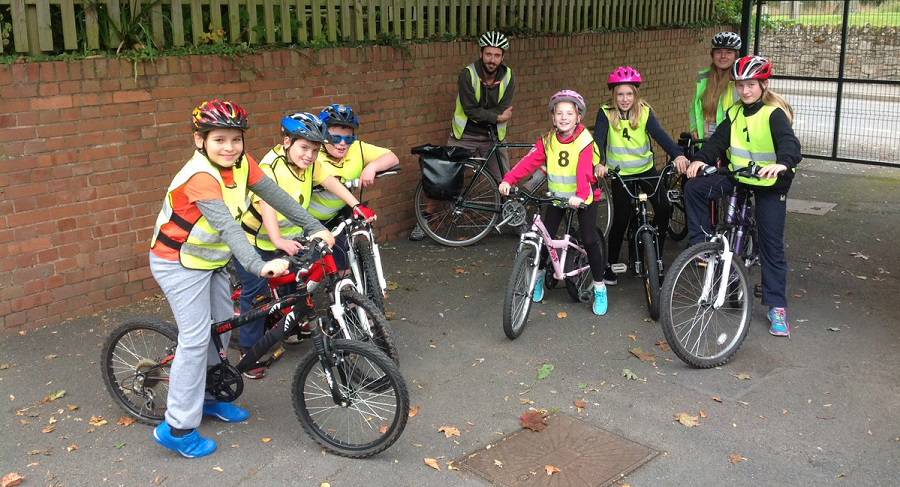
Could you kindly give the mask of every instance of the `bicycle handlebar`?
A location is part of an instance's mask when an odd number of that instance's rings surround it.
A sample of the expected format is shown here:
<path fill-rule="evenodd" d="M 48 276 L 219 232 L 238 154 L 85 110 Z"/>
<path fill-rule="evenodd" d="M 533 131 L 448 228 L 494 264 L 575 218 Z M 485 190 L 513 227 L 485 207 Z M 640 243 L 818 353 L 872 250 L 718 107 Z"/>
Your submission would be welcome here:
<path fill-rule="evenodd" d="M 706 166 L 698 175 L 705 176 L 716 174 L 720 174 L 728 176 L 739 176 L 751 178 L 760 179 L 759 172 L 762 166 L 757 165 L 754 161 L 751 161 L 749 165 L 732 170 L 725 167 L 720 168 L 710 165 Z"/>
<path fill-rule="evenodd" d="M 288 261 L 293 272 L 300 274 L 304 273 L 308 273 L 313 264 L 314 264 L 332 252 L 325 241 L 319 238 L 307 239 L 303 237 L 294 238 L 294 240 L 304 245 L 304 251 L 292 256 L 283 257 Z"/>
<path fill-rule="evenodd" d="M 386 176 L 398 174 L 401 170 L 400 165 L 398 164 L 392 167 L 381 171 L 377 171 L 374 177 L 377 179 Z M 360 178 L 349 180 L 342 183 L 349 189 L 357 188 L 361 186 L 361 182 Z"/>
<path fill-rule="evenodd" d="M 637 194 L 634 193 L 626 182 L 631 182 L 656 180 L 656 184 L 652 192 L 647 198 L 651 198 L 658 192 L 663 180 L 674 168 L 674 164 L 669 161 L 663 168 L 659 174 L 654 176 L 645 176 L 637 177 L 623 176 L 619 174 L 621 169 L 619 166 L 608 170 L 607 177 L 612 180 L 618 180 L 631 199 L 639 199 Z"/>
<path fill-rule="evenodd" d="M 516 195 L 522 199 L 531 200 L 540 205 L 552 205 L 559 208 L 571 208 L 567 198 L 561 198 L 553 196 L 541 197 L 535 195 L 527 191 L 521 191 L 517 186 L 512 186 L 510 189 L 510 196 Z M 578 206 L 579 209 L 585 208 L 589 205 L 583 203 Z"/>

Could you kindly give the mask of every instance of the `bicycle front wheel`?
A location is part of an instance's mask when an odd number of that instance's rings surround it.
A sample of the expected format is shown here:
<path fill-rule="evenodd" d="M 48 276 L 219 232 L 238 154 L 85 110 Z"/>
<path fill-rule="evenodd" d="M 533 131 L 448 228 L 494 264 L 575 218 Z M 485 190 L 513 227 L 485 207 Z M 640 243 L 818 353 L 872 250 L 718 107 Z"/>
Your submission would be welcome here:
<path fill-rule="evenodd" d="M 382 312 L 369 299 L 350 287 L 341 290 L 341 301 L 344 312 L 343 318 L 349 334 L 352 339 L 372 343 L 395 363 L 399 364 L 399 355 L 393 337 L 393 332 Z"/>
<path fill-rule="evenodd" d="M 325 449 L 338 455 L 353 458 L 366 458 L 381 452 L 390 447 L 403 433 L 409 414 L 409 399 L 405 382 L 395 364 L 370 344 L 356 341 L 334 340 L 331 346 L 333 366 L 327 373 L 317 354 L 311 351 L 301 362 L 295 372 L 292 388 L 292 398 L 295 412 L 305 432 Z M 333 380 L 342 400 L 336 402 L 330 384 Z"/>
<path fill-rule="evenodd" d="M 741 345 L 749 329 L 752 302 L 749 284 L 745 270 L 738 260 L 733 260 L 728 276 L 723 276 L 724 263 L 721 259 L 721 244 L 717 242 L 706 242 L 692 246 L 679 255 L 671 266 L 661 293 L 662 314 L 660 322 L 665 336 L 671 348 L 680 359 L 695 368 L 709 368 L 722 365 L 731 360 Z M 716 308 L 715 303 L 723 277 L 727 280 L 726 295 L 722 306 Z"/>
<path fill-rule="evenodd" d="M 372 244 L 366 237 L 361 237 L 356 239 L 354 246 L 360 264 L 359 268 L 362 275 L 362 281 L 364 288 L 363 293 L 367 297 L 382 311 L 384 310 L 384 295 L 379 280 Z"/>
<path fill-rule="evenodd" d="M 601 190 L 601 198 L 596 201 L 600 204 L 597 213 L 596 225 L 601 234 L 605 239 L 608 235 L 612 224 L 613 214 L 613 209 L 612 194 L 609 187 L 609 181 L 605 178 L 600 178 L 598 184 Z M 606 250 L 604 245 L 604 251 Z"/>
<path fill-rule="evenodd" d="M 648 230 L 640 234 L 640 241 L 642 249 L 642 257 L 644 261 L 644 274 L 645 294 L 648 312 L 652 320 L 659 320 L 660 308 L 659 302 L 661 281 L 660 280 L 659 265 L 654 236 Z"/>
<path fill-rule="evenodd" d="M 107 389 L 113 398 L 127 413 L 140 422 L 148 424 L 157 424 L 163 420 L 166 408 L 169 383 L 169 374 L 177 343 L 177 328 L 171 324 L 152 321 L 133 321 L 121 325 L 112 332 L 103 345 L 100 363 L 102 376 Z"/>
<path fill-rule="evenodd" d="M 530 245 L 525 245 L 517 254 L 514 261 L 511 274 L 507 286 L 505 299 L 503 307 L 503 326 L 504 332 L 509 339 L 514 339 L 521 335 L 528 317 L 532 303 L 533 279 L 535 268 L 535 257 L 536 249 Z"/>
<path fill-rule="evenodd" d="M 437 200 L 429 198 L 424 192 L 420 183 L 417 188 L 415 196 L 416 220 L 428 237 L 443 245 L 457 247 L 472 245 L 486 236 L 499 220 L 501 208 L 501 196 L 498 189 L 498 184 L 492 175 L 486 170 L 478 172 L 479 165 L 469 162 L 464 162 L 464 172 L 463 193 L 451 200 Z"/>

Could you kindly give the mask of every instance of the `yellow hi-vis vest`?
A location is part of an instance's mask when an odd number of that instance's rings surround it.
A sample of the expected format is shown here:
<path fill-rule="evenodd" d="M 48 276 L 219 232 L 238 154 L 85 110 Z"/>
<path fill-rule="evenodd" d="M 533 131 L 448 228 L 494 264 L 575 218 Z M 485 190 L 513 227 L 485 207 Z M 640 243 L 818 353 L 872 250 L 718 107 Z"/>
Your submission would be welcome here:
<path fill-rule="evenodd" d="M 650 106 L 643 104 L 638 127 L 634 130 L 627 120 L 620 120 L 619 127 L 614 127 L 609 123 L 606 152 L 607 167 L 611 168 L 620 167 L 619 174 L 623 176 L 638 174 L 649 170 L 653 167 L 654 161 L 647 125 L 650 114 Z M 609 111 L 617 109 L 605 104 L 602 109 L 605 116 L 610 119 Z"/>
<path fill-rule="evenodd" d="M 456 99 L 456 103 L 454 115 L 451 125 L 453 136 L 457 139 L 462 139 L 465 127 L 468 121 L 468 117 L 464 110 L 458 94 Z M 476 102 L 480 102 L 482 93 L 481 88 L 481 82 L 474 63 L 466 67 L 469 73 L 471 82 L 475 95 Z M 512 77 L 512 70 L 507 66 L 504 77 L 500 80 L 498 102 L 503 100 L 504 95 Z M 498 138 L 501 141 L 505 140 L 507 129 L 507 122 L 497 123 Z"/>
<path fill-rule="evenodd" d="M 729 81 L 726 88 L 718 100 L 715 120 L 711 122 L 707 123 L 703 108 L 703 98 L 708 85 L 711 68 L 706 68 L 698 73 L 694 103 L 690 114 L 691 130 L 695 130 L 700 138 L 705 138 L 711 136 L 715 129 L 725 118 L 727 110 L 739 100 L 739 96 L 735 89 L 734 81 Z M 707 128 L 712 129 L 707 134 Z"/>
<path fill-rule="evenodd" d="M 267 176 L 274 180 L 279 187 L 299 202 L 302 207 L 307 208 L 309 204 L 312 186 L 313 165 L 297 175 L 291 167 L 285 156 L 283 146 L 279 144 L 267 153 L 260 163 L 260 167 Z M 262 221 L 259 197 L 251 194 L 252 202 L 242 219 L 241 224 L 251 243 L 262 250 L 272 251 L 276 250 Z M 304 230 L 285 218 L 281 213 L 276 211 L 279 228 L 282 238 L 288 239 L 301 235 Z"/>
<path fill-rule="evenodd" d="M 732 170 L 742 167 L 747 167 L 752 160 L 757 166 L 768 166 L 776 163 L 776 154 L 769 121 L 771 115 L 777 107 L 764 104 L 759 111 L 748 117 L 744 115 L 744 108 L 741 103 L 729 109 L 728 114 L 731 123 L 730 146 L 728 150 L 728 156 Z M 742 183 L 757 186 L 773 186 L 778 178 L 757 179 L 738 176 L 737 180 Z"/>
<path fill-rule="evenodd" d="M 342 183 L 359 179 L 364 167 L 364 160 L 361 140 L 356 140 L 349 148 L 339 167 L 323 148 L 320 152 L 316 162 L 322 164 L 329 164 L 332 173 Z M 321 187 L 317 187 L 312 194 L 308 210 L 311 215 L 322 222 L 328 221 L 340 212 L 346 204 L 340 197 Z M 358 158 L 353 154 L 358 151 Z"/>
<path fill-rule="evenodd" d="M 248 193 L 249 163 L 245 155 L 241 158 L 240 164 L 233 167 L 234 186 L 230 187 L 225 184 L 218 167 L 197 150 L 193 156 L 176 175 L 170 184 L 155 226 L 151 243 L 151 249 L 160 237 L 160 230 L 162 226 L 171 221 L 189 233 L 186 241 L 179 245 L 175 242 L 163 241 L 169 246 L 178 250 L 180 263 L 186 268 L 200 270 L 214 270 L 224 267 L 232 256 L 232 251 L 222 239 L 220 232 L 213 227 L 203 215 L 192 224 L 179 218 L 173 219 L 172 192 L 186 183 L 190 178 L 199 173 L 207 173 L 214 177 L 220 185 L 224 201 L 232 216 L 238 221 L 246 209 Z"/>
<path fill-rule="evenodd" d="M 555 197 L 566 198 L 576 195 L 577 185 L 577 175 L 579 158 L 581 153 L 586 147 L 591 146 L 593 154 L 593 166 L 600 164 L 599 152 L 589 131 L 585 128 L 574 140 L 565 144 L 559 142 L 555 130 L 549 132 L 543 140 L 547 161 L 548 189 Z M 584 202 L 589 205 L 593 199 L 593 191 Z"/>

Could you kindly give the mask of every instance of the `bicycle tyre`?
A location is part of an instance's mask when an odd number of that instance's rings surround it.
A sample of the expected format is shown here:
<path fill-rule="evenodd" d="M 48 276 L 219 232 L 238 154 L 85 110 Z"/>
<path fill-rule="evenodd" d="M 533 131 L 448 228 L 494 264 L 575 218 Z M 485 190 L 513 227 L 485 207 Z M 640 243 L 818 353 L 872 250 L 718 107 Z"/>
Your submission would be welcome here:
<path fill-rule="evenodd" d="M 587 303 L 593 301 L 593 281 L 590 269 L 572 277 L 565 277 L 565 287 L 571 299 L 575 302 Z M 564 272 L 568 273 L 573 270 L 589 265 L 589 263 L 586 255 L 572 248 L 569 247 L 564 265 Z M 572 242 L 579 246 L 578 240 L 572 239 Z"/>
<path fill-rule="evenodd" d="M 713 309 L 707 304 L 698 303 L 700 297 L 691 295 L 702 287 L 702 275 L 707 267 L 696 264 L 712 258 L 716 263 L 721 253 L 721 244 L 717 242 L 703 242 L 688 248 L 677 257 L 670 267 L 661 292 L 661 316 L 660 323 L 665 337 L 671 349 L 685 363 L 695 368 L 710 368 L 720 366 L 730 361 L 741 346 L 748 332 L 752 305 L 749 283 L 745 269 L 738 261 L 734 261 L 732 267 L 735 283 L 729 286 L 733 293 L 727 300 L 739 314 L 737 325 L 732 332 L 721 325 L 718 316 L 726 313 Z M 714 343 L 717 349 L 712 353 L 700 353 L 701 340 L 706 344 Z M 706 332 L 711 327 L 716 328 L 711 343 Z M 700 329 L 695 333 L 694 327 L 699 324 Z M 734 306 L 735 301 L 739 303 L 740 308 Z M 712 316 L 711 311 L 719 314 Z M 691 283 L 692 279 L 700 283 Z"/>
<path fill-rule="evenodd" d="M 363 294 L 367 297 L 377 306 L 379 310 L 384 311 L 384 295 L 379 280 L 377 272 L 377 268 L 371 242 L 366 237 L 358 237 L 355 243 L 355 252 L 359 261 L 359 269 L 362 275 L 362 282 L 364 286 Z"/>
<path fill-rule="evenodd" d="M 177 329 L 173 324 L 147 320 L 137 320 L 124 323 L 113 330 L 106 339 L 102 347 L 100 365 L 105 386 L 115 402 L 133 418 L 142 423 L 153 425 L 160 423 L 164 418 L 166 406 L 170 360 L 167 365 L 159 367 L 160 363 L 174 353 L 177 342 Z M 138 374 L 141 369 L 151 371 L 139 381 Z M 165 396 L 158 396 L 156 391 L 165 391 Z M 140 398 L 134 401 L 130 397 Z"/>
<path fill-rule="evenodd" d="M 371 300 L 351 287 L 347 287 L 341 290 L 341 298 L 344 311 L 344 320 L 353 339 L 365 342 L 370 342 L 396 364 L 399 364 L 399 354 L 393 336 L 393 332 L 384 315 Z M 361 310 L 364 314 L 372 334 L 367 334 L 361 323 L 357 310 Z"/>
<path fill-rule="evenodd" d="M 435 200 L 430 199 L 424 194 L 421 181 L 417 187 L 415 195 L 416 220 L 426 235 L 433 240 L 445 246 L 459 247 L 472 245 L 483 239 L 498 222 L 501 210 L 501 199 L 496 180 L 487 170 L 476 172 L 480 166 L 467 160 L 464 164 L 464 188 L 471 186 L 469 191 L 449 201 Z"/>
<path fill-rule="evenodd" d="M 654 237 L 650 231 L 644 231 L 640 236 L 640 242 L 642 249 L 642 257 L 644 261 L 643 267 L 646 302 L 650 318 L 657 322 L 660 315 L 660 306 L 659 302 L 661 285 L 658 259 Z"/>
<path fill-rule="evenodd" d="M 344 407 L 334 403 L 326 375 L 320 367 L 321 363 L 315 351 L 310 351 L 300 362 L 295 372 L 292 387 L 292 400 L 295 413 L 305 432 L 323 448 L 337 455 L 352 458 L 366 458 L 379 453 L 390 447 L 402 434 L 409 416 L 409 399 L 406 384 L 396 365 L 372 344 L 357 341 L 337 339 L 333 341 L 330 347 L 337 362 L 337 374 L 329 374 L 349 396 L 350 406 Z M 368 429 L 367 433 L 372 439 L 360 442 L 339 439 L 335 435 L 344 430 L 343 425 L 328 427 L 328 410 L 336 414 L 357 412 L 360 418 L 352 422 L 347 419 L 347 434 L 353 425 Z M 392 401 L 394 406 L 389 418 L 384 417 L 376 429 L 372 429 L 372 419 L 387 410 Z M 359 384 L 360 375 L 365 380 L 370 378 L 381 385 L 375 390 Z M 362 368 L 370 369 L 377 377 L 369 377 Z M 310 380 L 319 381 L 306 392 Z M 366 401 L 373 398 L 379 402 L 373 406 Z M 363 410 L 360 405 L 367 406 Z"/>
<path fill-rule="evenodd" d="M 672 211 L 667 230 L 668 236 L 674 241 L 681 241 L 686 237 L 688 232 L 687 221 L 687 216 L 683 204 L 679 202 L 671 203 Z"/>
<path fill-rule="evenodd" d="M 608 179 L 599 177 L 598 184 L 601 190 L 601 198 L 597 201 L 599 204 L 596 225 L 601 236 L 605 238 L 609 233 L 612 224 L 613 216 L 613 203 Z M 606 251 L 605 244 L 604 251 Z"/>
<path fill-rule="evenodd" d="M 514 260 L 511 274 L 506 289 L 506 293 L 503 308 L 503 326 L 504 332 L 509 339 L 513 340 L 519 337 L 523 331 L 526 324 L 532 303 L 532 286 L 531 279 L 534 269 L 535 248 L 530 245 L 525 245 L 517 254 Z"/>

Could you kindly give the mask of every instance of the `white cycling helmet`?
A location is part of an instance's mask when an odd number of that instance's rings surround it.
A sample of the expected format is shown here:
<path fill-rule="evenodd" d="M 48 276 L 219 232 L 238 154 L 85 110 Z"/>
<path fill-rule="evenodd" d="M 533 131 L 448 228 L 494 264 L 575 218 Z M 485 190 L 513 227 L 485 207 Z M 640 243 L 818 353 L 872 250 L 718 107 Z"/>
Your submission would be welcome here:
<path fill-rule="evenodd" d="M 488 47 L 492 47 L 501 49 L 505 52 L 509 47 L 509 42 L 507 37 L 503 33 L 496 31 L 488 31 L 481 35 L 479 39 L 479 45 L 481 48 Z"/>

